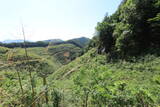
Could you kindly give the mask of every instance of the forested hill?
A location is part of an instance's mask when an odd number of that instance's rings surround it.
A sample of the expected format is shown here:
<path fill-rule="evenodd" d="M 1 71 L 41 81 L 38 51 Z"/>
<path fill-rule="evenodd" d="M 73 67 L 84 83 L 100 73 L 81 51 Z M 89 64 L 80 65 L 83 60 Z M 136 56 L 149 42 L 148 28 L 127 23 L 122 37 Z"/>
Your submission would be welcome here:
<path fill-rule="evenodd" d="M 128 56 L 129 55 L 133 56 L 142 54 L 150 52 L 151 53 L 155 52 L 156 49 L 160 49 L 160 0 L 123 0 L 118 9 L 114 14 L 110 16 L 106 16 L 102 22 L 98 23 L 98 26 L 96 27 L 97 31 L 97 35 L 99 36 L 99 42 L 97 42 L 97 45 L 99 45 L 99 50 L 100 52 L 104 51 L 113 57 L 118 57 L 123 58 Z"/>
<path fill-rule="evenodd" d="M 75 38 L 65 41 L 55 42 L 51 42 L 49 43 L 50 47 L 52 45 L 67 44 L 72 44 L 80 48 L 85 48 L 88 44 L 90 41 L 90 39 L 85 37 L 80 37 L 82 38 Z"/>

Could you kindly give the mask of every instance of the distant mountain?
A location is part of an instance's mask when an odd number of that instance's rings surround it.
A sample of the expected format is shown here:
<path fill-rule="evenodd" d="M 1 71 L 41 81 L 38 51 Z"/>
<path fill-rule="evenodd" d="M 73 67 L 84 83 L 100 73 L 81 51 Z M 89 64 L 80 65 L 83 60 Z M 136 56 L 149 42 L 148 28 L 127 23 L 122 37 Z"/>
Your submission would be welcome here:
<path fill-rule="evenodd" d="M 50 42 L 54 43 L 63 42 L 63 40 L 59 39 L 48 39 L 50 40 L 45 40 L 42 42 Z"/>
<path fill-rule="evenodd" d="M 81 37 L 79 38 L 72 39 L 65 41 L 63 41 L 55 43 L 53 42 L 54 43 L 50 43 L 50 45 L 54 45 L 67 44 L 72 44 L 81 48 L 83 48 L 89 43 L 90 39 L 85 37 Z"/>
<path fill-rule="evenodd" d="M 7 44 L 12 43 L 21 43 L 25 41 L 22 39 L 13 40 L 7 39 L 9 40 L 5 40 L 0 43 L 9 43 Z M 59 39 L 51 39 L 47 40 L 43 40 L 42 42 L 49 42 L 56 43 L 63 42 L 63 40 Z M 33 42 L 28 40 L 27 40 L 27 42 Z"/>
<path fill-rule="evenodd" d="M 27 42 L 26 46 L 29 47 L 41 47 L 52 46 L 64 44 L 71 44 L 76 46 L 77 47 L 82 48 L 86 47 L 90 40 L 91 39 L 84 37 L 80 37 L 82 38 L 76 38 L 65 41 L 64 41 L 60 39 L 53 39 L 38 41 L 34 42 L 30 41 L 27 40 Z M 18 47 L 23 47 L 23 41 L 22 39 L 19 39 L 15 40 L 6 40 L 1 43 L 0 41 L 0 46 L 11 48 Z M 12 43 L 17 43 L 13 45 Z"/>
<path fill-rule="evenodd" d="M 66 41 L 66 42 L 75 44 L 76 45 L 82 48 L 84 47 L 89 43 L 90 39 L 85 37 L 79 37 L 81 38 L 77 38 Z"/>
<path fill-rule="evenodd" d="M 24 41 L 25 40 L 19 39 L 15 40 L 5 40 L 1 42 L 3 43 L 20 43 Z"/>

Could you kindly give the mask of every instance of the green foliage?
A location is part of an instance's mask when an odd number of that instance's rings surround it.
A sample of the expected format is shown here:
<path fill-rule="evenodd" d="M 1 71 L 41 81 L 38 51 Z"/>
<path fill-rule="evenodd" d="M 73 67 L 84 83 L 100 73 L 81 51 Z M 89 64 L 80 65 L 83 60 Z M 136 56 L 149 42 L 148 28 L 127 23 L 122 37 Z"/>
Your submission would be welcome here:
<path fill-rule="evenodd" d="M 36 93 L 33 93 L 38 96 L 40 92 L 41 93 L 44 81 L 39 77 L 39 74 L 43 74 L 40 76 L 44 76 L 45 73 L 45 77 L 49 75 L 54 72 L 54 69 L 57 69 L 61 64 L 55 60 L 55 58 L 51 56 L 47 53 L 46 48 L 29 48 L 27 49 L 29 58 L 26 61 L 24 50 L 23 48 L 17 48 L 13 49 L 9 49 L 9 51 L 5 54 L 6 53 L 1 54 L 3 55 L 7 58 L 3 59 L 4 63 L 0 68 L 0 83 L 1 89 L 2 89 L 4 94 L 3 95 L 1 100 L 0 98 L 0 102 L 2 106 L 28 106 L 32 104 L 33 102 L 32 94 L 31 89 L 31 83 Z M 17 72 L 19 73 L 23 90 L 23 96 L 21 93 L 21 89 L 19 85 L 19 78 L 17 74 Z M 40 70 L 37 68 L 41 65 L 46 64 L 46 61 L 48 66 L 43 67 L 41 70 L 41 73 L 39 73 Z M 30 81 L 29 77 L 29 73 L 28 71 L 32 72 L 32 77 Z"/>
<path fill-rule="evenodd" d="M 51 96 L 51 98 L 53 102 L 53 107 L 59 107 L 60 105 L 61 98 L 62 96 L 60 92 L 59 91 L 54 89 L 51 93 L 52 98 Z"/>
<path fill-rule="evenodd" d="M 89 106 L 94 106 L 98 107 L 105 106 L 121 107 L 128 106 L 160 106 L 159 100 L 160 101 L 159 97 L 160 93 L 159 77 L 160 63 L 160 58 L 154 55 L 147 55 L 143 57 L 133 58 L 129 61 L 118 60 L 117 62 L 111 63 L 107 63 L 105 60 L 105 55 L 101 55 L 95 54 L 95 49 L 92 49 L 84 55 L 70 63 L 64 66 L 48 78 L 55 78 L 57 81 L 56 87 L 62 88 L 66 91 L 65 95 L 69 95 L 72 97 L 67 97 L 67 104 L 75 106 L 85 106 L 86 103 Z"/>
<path fill-rule="evenodd" d="M 30 83 L 28 72 L 26 72 L 26 65 L 31 65 L 32 69 L 32 77 L 34 78 L 34 82 L 36 105 L 40 105 L 52 107 L 54 105 L 55 107 L 60 106 L 72 107 L 79 106 L 94 106 L 98 107 L 103 106 L 117 106 L 121 107 L 126 106 L 159 106 L 160 84 L 159 78 L 160 64 L 160 58 L 154 55 L 147 55 L 143 57 L 134 58 L 132 57 L 129 61 L 119 60 L 117 62 L 113 62 L 107 63 L 104 55 L 96 54 L 96 49 L 92 49 L 82 56 L 76 59 L 67 65 L 65 65 L 59 69 L 54 72 L 53 62 L 47 59 L 47 55 L 43 53 L 43 50 L 37 49 L 29 49 L 30 52 L 34 52 L 38 55 L 42 55 L 45 60 L 30 61 L 21 63 L 16 65 L 17 71 L 19 67 L 24 93 L 23 97 L 20 92 L 20 88 L 18 82 L 18 77 L 14 69 L 10 69 L 0 72 L 0 83 L 1 89 L 0 89 L 3 93 L 0 100 L 2 106 L 6 105 L 15 106 L 20 106 L 31 105 L 33 102 Z M 45 81 L 41 77 L 46 78 L 47 83 L 44 84 Z M 48 104 L 46 103 L 45 96 L 47 96 Z M 36 51 L 39 50 L 39 52 Z"/>
<path fill-rule="evenodd" d="M 100 43 L 100 47 L 99 48 L 103 49 L 104 47 L 104 51 L 107 53 L 110 52 L 114 43 L 113 42 L 113 36 L 112 35 L 114 26 L 112 25 L 114 24 L 110 24 L 106 22 L 102 22 L 104 23 L 98 23 L 97 31 L 98 30 L 99 31 L 99 35 L 100 35 L 99 39 L 101 42 Z"/>
<path fill-rule="evenodd" d="M 160 25 L 159 22 L 160 22 L 159 17 L 159 11 L 160 9 L 159 0 L 123 0 L 123 1 L 116 12 L 112 15 L 110 16 L 106 16 L 103 21 L 99 24 L 97 25 L 97 29 L 99 32 L 99 50 L 105 50 L 106 53 L 114 53 L 116 52 L 119 56 L 123 58 L 129 55 L 133 56 L 138 55 L 142 53 L 147 53 L 149 49 L 156 48 L 160 48 L 159 41 L 160 41 L 159 34 Z"/>
<path fill-rule="evenodd" d="M 48 75 L 52 74 L 55 70 L 54 71 L 55 67 L 54 69 L 53 67 L 50 63 L 45 60 L 43 60 L 39 63 L 38 63 L 37 67 L 38 65 L 37 69 L 36 67 L 37 73 L 40 77 L 44 78 L 48 77 Z"/>
<path fill-rule="evenodd" d="M 4 62 L 7 58 L 6 58 L 9 51 L 9 49 L 4 47 L 1 47 L 0 45 L 0 64 Z"/>
<path fill-rule="evenodd" d="M 1 47 L 0 45 L 0 54 L 4 54 L 9 51 L 9 49 L 4 47 Z"/>
<path fill-rule="evenodd" d="M 86 52 L 91 49 L 96 47 L 99 43 L 98 44 L 99 41 L 98 40 L 99 38 L 96 34 L 90 41 L 87 46 L 86 48 L 85 46 L 85 52 Z"/>

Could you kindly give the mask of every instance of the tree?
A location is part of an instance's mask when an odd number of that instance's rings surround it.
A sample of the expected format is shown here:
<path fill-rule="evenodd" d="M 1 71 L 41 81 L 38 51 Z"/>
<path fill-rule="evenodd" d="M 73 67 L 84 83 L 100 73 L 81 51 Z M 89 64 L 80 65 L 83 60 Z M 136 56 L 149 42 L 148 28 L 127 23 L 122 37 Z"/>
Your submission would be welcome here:
<path fill-rule="evenodd" d="M 98 24 L 97 28 L 96 28 L 99 33 L 99 39 L 100 43 L 99 48 L 101 50 L 103 50 L 107 53 L 111 51 L 114 44 L 112 33 L 113 33 L 113 27 L 115 26 L 106 22 L 101 22 L 103 23 L 98 23 Z"/>
<path fill-rule="evenodd" d="M 110 53 L 117 53 L 114 55 L 121 56 L 122 59 L 123 58 L 127 56 L 135 56 L 143 53 L 147 53 L 149 49 L 156 48 L 160 48 L 160 40 L 159 35 L 160 35 L 159 31 L 160 27 L 160 17 L 159 13 L 160 7 L 160 1 L 158 0 L 123 0 L 118 9 L 113 15 L 109 16 L 105 16 L 104 20 L 100 23 L 99 22 L 97 26 L 97 30 L 99 33 L 99 48 L 100 52 L 105 51 L 103 52 Z"/>

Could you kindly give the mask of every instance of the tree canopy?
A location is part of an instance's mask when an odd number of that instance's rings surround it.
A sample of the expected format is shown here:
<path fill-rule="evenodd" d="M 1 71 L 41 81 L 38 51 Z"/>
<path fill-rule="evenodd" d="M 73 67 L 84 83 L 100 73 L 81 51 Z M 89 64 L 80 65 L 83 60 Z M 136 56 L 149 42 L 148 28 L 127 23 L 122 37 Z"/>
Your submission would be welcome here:
<path fill-rule="evenodd" d="M 160 48 L 160 30 L 159 32 L 160 26 L 160 0 L 123 0 L 118 9 L 114 14 L 110 16 L 106 16 L 102 22 L 97 25 L 96 29 L 99 33 L 99 48 L 102 52 L 103 49 L 107 53 L 116 53 L 120 56 L 123 57 L 127 55 L 138 55 L 146 52 L 150 49 L 156 48 Z"/>

